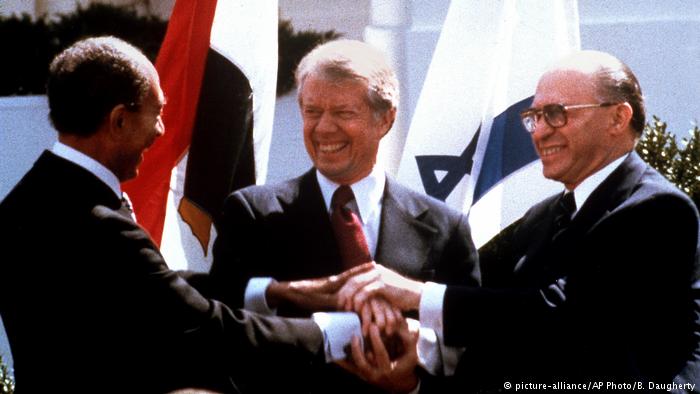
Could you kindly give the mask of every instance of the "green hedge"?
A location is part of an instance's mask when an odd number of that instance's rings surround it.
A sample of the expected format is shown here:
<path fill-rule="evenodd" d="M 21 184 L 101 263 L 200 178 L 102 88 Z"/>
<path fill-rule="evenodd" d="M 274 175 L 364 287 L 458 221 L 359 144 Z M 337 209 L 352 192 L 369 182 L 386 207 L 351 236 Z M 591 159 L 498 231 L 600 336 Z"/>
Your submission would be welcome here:
<path fill-rule="evenodd" d="M 42 19 L 34 20 L 28 15 L 5 17 L 0 17 L 0 43 L 4 51 L 4 61 L 0 63 L 0 96 L 44 94 L 49 64 L 52 58 L 62 50 L 81 38 L 100 35 L 111 35 L 122 38 L 140 48 L 154 62 L 167 28 L 167 21 L 151 16 L 139 16 L 132 8 L 115 6 L 104 4 L 93 4 L 86 8 L 79 8 L 75 13 L 64 15 L 48 21 Z M 278 25 L 279 41 L 277 94 L 282 95 L 294 88 L 293 72 L 301 58 L 318 44 L 341 36 L 334 31 L 319 32 L 311 30 L 296 32 L 288 20 L 280 20 Z"/>
<path fill-rule="evenodd" d="M 636 149 L 642 158 L 693 199 L 697 207 L 700 207 L 700 129 L 696 124 L 688 133 L 688 137 L 683 137 L 679 144 L 674 134 L 667 130 L 667 124 L 654 115 L 652 122 L 647 124 Z"/>

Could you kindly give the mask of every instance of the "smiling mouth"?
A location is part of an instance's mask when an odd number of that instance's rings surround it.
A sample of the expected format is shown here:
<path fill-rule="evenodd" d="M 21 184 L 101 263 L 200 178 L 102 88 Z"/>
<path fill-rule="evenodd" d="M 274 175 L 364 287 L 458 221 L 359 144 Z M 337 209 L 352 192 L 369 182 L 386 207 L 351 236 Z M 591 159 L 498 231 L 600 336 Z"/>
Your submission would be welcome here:
<path fill-rule="evenodd" d="M 344 148 L 349 144 L 345 143 L 335 143 L 333 144 L 319 144 L 319 149 L 321 153 L 334 153 L 338 152 Z"/>
<path fill-rule="evenodd" d="M 540 150 L 540 153 L 541 157 L 546 157 L 555 154 L 559 152 L 564 148 L 559 146 L 558 147 L 544 148 Z"/>

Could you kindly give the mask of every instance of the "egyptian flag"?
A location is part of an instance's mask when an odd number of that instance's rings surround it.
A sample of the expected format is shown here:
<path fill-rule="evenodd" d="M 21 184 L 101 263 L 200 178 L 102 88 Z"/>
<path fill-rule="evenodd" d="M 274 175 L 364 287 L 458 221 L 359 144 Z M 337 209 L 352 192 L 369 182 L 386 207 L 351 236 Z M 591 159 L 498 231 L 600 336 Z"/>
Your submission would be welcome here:
<path fill-rule="evenodd" d="M 522 215 L 530 206 L 563 187 L 559 184 L 545 179 L 542 174 L 542 167 L 528 134 L 521 123 L 519 113 L 530 105 L 539 78 L 552 62 L 580 47 L 578 13 L 575 0 L 500 0 L 500 1 L 451 2 L 409 130 L 398 173 L 399 180 L 415 189 L 447 202 L 450 206 L 468 213 L 475 244 L 480 246 Z"/>
<path fill-rule="evenodd" d="M 167 102 L 164 111 L 165 134 L 147 151 L 137 177 L 123 185 L 131 199 L 139 222 L 159 245 L 171 268 L 180 269 L 208 270 L 211 260 L 211 245 L 215 235 L 214 224 L 220 214 L 224 199 L 233 190 L 256 183 L 263 183 L 266 175 L 274 109 L 277 65 L 277 1 L 217 0 L 178 0 L 174 7 L 156 65 Z"/>

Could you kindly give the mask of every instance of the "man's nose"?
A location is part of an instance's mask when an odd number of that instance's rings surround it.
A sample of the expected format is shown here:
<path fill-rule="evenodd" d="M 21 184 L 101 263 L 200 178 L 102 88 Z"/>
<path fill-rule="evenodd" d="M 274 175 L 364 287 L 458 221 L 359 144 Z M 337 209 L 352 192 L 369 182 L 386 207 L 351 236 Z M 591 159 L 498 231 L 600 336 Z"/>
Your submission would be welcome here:
<path fill-rule="evenodd" d="M 336 131 L 337 127 L 332 115 L 327 113 L 323 113 L 320 117 L 316 125 L 316 132 L 331 132 Z"/>

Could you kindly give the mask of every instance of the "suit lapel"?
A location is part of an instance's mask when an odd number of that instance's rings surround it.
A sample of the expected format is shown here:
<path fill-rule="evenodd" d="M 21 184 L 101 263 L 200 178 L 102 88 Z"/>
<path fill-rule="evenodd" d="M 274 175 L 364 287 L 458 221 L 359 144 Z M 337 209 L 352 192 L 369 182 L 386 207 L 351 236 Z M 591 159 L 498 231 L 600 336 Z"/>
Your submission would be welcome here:
<path fill-rule="evenodd" d="M 567 229 L 562 232 L 553 243 L 551 240 L 553 224 L 553 211 L 559 195 L 552 197 L 544 204 L 545 208 L 533 216 L 532 223 L 539 227 L 539 231 L 531 231 L 531 244 L 526 255 L 517 263 L 516 270 L 523 274 L 534 272 L 533 277 L 543 277 L 546 282 L 549 278 L 538 273 L 542 270 L 552 272 L 554 276 L 560 276 L 569 269 L 567 263 L 570 259 L 567 253 L 576 253 L 575 246 L 616 208 L 629 197 L 641 177 L 646 165 L 636 153 L 632 152 L 592 193 L 574 217 Z"/>
<path fill-rule="evenodd" d="M 585 233 L 591 230 L 631 195 L 635 187 L 639 182 L 646 167 L 646 163 L 633 151 L 594 191 L 589 197 L 572 221 L 570 228 L 570 232 L 576 236 L 581 236 Z"/>
<path fill-rule="evenodd" d="M 425 223 L 420 219 L 429 213 L 428 207 L 420 201 L 412 197 L 392 179 L 388 178 L 384 194 L 378 243 L 375 258 L 377 262 L 414 277 L 420 277 L 422 269 L 432 248 L 432 242 L 437 233 L 437 229 Z"/>
<path fill-rule="evenodd" d="M 289 222 L 292 227 L 288 230 L 298 239 L 297 244 L 302 249 L 301 254 L 306 261 L 301 262 L 300 266 L 307 266 L 314 276 L 335 274 L 343 270 L 336 241 L 334 237 L 329 217 L 315 173 L 313 168 L 300 177 L 298 194 L 298 198 L 294 200 L 293 205 L 290 209 L 293 213 Z"/>

